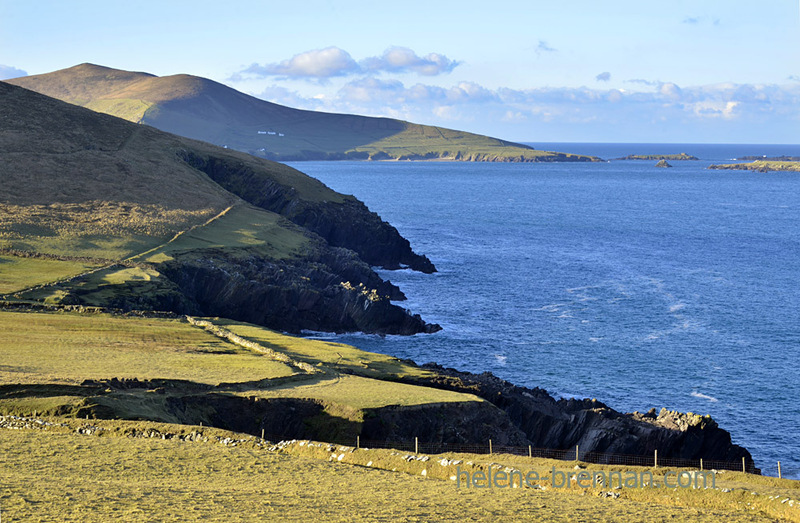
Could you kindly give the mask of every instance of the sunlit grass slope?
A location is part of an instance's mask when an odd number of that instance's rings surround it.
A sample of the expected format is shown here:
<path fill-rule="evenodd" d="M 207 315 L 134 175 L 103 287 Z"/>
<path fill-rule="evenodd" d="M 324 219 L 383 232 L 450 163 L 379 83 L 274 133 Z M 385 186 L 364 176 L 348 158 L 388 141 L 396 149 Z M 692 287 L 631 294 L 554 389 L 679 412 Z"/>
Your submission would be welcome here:
<path fill-rule="evenodd" d="M 600 489 L 560 489 L 458 488 L 453 481 L 424 477 L 418 472 L 424 467 L 434 470 L 436 457 L 429 462 L 407 461 L 387 450 L 344 451 L 346 461 L 329 460 L 330 453 L 320 449 L 325 458 L 270 452 L 247 436 L 235 446 L 217 443 L 220 439 L 237 435 L 206 428 L 169 426 L 136 422 L 97 422 L 106 435 L 100 437 L 77 434 L 78 422 L 65 427 L 42 430 L 2 430 L 0 450 L 4 472 L 0 495 L 3 520 L 18 521 L 152 520 L 165 521 L 523 521 L 666 521 L 735 522 L 796 521 L 791 508 L 781 502 L 787 495 L 797 498 L 797 486 L 764 484 L 761 478 L 732 476 L 721 481 L 721 486 L 735 489 L 729 493 L 705 490 L 617 490 L 618 498 L 599 497 Z M 495 456 L 493 463 L 545 473 L 553 468 L 569 471 L 569 463 Z M 133 431 L 169 431 L 204 435 L 205 442 L 125 437 Z M 458 455 L 446 456 L 485 465 L 487 456 Z"/>
<path fill-rule="evenodd" d="M 0 385 L 41 385 L 41 394 L 32 388 L 23 394 L 13 391 L 0 395 L 0 411 L 22 413 L 43 412 L 60 404 L 74 405 L 91 392 L 46 388 L 53 385 L 79 385 L 86 380 L 130 379 L 147 380 L 183 380 L 189 383 L 215 385 L 226 383 L 235 387 L 228 392 L 246 397 L 310 399 L 317 401 L 353 421 L 364 419 L 360 411 L 392 405 L 404 406 L 456 402 L 483 402 L 476 396 L 391 381 L 402 375 L 420 374 L 419 370 L 388 356 L 360 351 L 353 347 L 292 337 L 252 325 L 213 319 L 216 324 L 234 328 L 265 349 L 254 349 L 233 343 L 180 319 L 124 317 L 98 313 L 84 314 L 65 312 L 44 313 L 0 311 Z M 292 361 L 315 362 L 316 375 L 301 371 Z M 345 354 L 346 360 L 331 363 L 331 355 L 326 348 Z M 346 374 L 349 370 L 360 371 L 368 369 L 364 377 Z M 303 378 L 287 382 L 269 381 L 289 376 Z M 271 357 L 270 349 L 289 358 Z"/>
<path fill-rule="evenodd" d="M 178 319 L 136 318 L 116 317 L 104 314 L 46 313 L 0 312 L 0 384 L 79 384 L 85 380 L 120 379 L 174 379 L 214 385 L 224 382 L 243 382 L 292 375 L 294 370 L 262 354 L 241 348 Z"/>
<path fill-rule="evenodd" d="M 8 255 L 0 255 L 0 294 L 10 293 L 37 285 L 49 283 L 80 274 L 95 267 L 95 264 L 78 261 L 24 257 Z"/>

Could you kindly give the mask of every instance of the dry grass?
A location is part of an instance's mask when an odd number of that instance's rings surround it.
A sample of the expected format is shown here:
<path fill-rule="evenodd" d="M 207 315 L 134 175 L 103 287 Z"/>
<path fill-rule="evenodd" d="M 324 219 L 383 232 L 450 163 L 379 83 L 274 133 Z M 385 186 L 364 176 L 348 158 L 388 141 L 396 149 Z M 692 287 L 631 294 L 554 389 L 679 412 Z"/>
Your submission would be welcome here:
<path fill-rule="evenodd" d="M 212 322 L 248 339 L 285 354 L 293 359 L 316 365 L 321 364 L 325 367 L 374 378 L 399 378 L 407 376 L 418 377 L 430 376 L 431 372 L 388 355 L 367 352 L 345 344 L 288 336 L 262 327 L 226 319 L 214 318 Z"/>
<path fill-rule="evenodd" d="M 273 259 L 281 259 L 300 255 L 310 243 L 308 238 L 301 228 L 291 223 L 277 214 L 245 204 L 235 206 L 212 221 L 189 230 L 162 246 L 132 258 L 159 264 L 173 258 L 176 253 L 208 248 L 247 248 Z"/>
<path fill-rule="evenodd" d="M 100 201 L 89 201 L 81 203 L 55 203 L 47 205 L 0 205 L 0 248 L 12 249 L 58 255 L 68 254 L 76 256 L 118 260 L 165 242 L 176 233 L 206 220 L 216 214 L 215 210 L 210 208 L 192 210 L 168 208 L 158 205 L 140 205 L 135 203 Z"/>
<path fill-rule="evenodd" d="M 626 490 L 619 499 L 601 498 L 590 492 L 550 489 L 545 491 L 526 489 L 458 489 L 453 482 L 337 462 L 304 457 L 267 452 L 249 440 L 235 446 L 185 441 L 121 437 L 125 428 L 145 426 L 140 422 L 99 422 L 110 434 L 102 437 L 75 434 L 74 428 L 50 431 L 2 431 L 0 446 L 4 481 L 0 487 L 0 508 L 5 521 L 71 521 L 98 520 L 175 521 L 521 521 L 714 521 L 749 522 L 774 521 L 777 517 L 758 509 L 695 506 L 690 499 L 668 504 L 630 499 Z M 354 454 L 389 460 L 389 451 L 358 451 Z M 203 429 L 209 440 L 219 431 Z"/>
<path fill-rule="evenodd" d="M 224 382 L 243 382 L 292 375 L 294 370 L 261 354 L 238 347 L 180 320 L 113 317 L 105 314 L 88 315 L 59 313 L 34 313 L 0 312 L 0 383 L 78 384 L 87 379 L 133 378 L 144 379 L 179 379 L 214 385 Z"/>
<path fill-rule="evenodd" d="M 31 258 L 12 256 L 0 256 L 0 294 L 10 293 L 34 286 L 52 282 L 80 274 L 97 266 L 83 262 L 41 258 Z"/>
<path fill-rule="evenodd" d="M 329 375 L 315 378 L 311 383 L 306 382 L 294 383 L 263 390 L 249 390 L 246 394 L 265 398 L 280 397 L 288 397 L 320 400 L 327 404 L 336 404 L 358 410 L 378 408 L 390 405 L 407 406 L 429 404 L 478 401 L 484 401 L 473 395 L 431 388 L 348 375 Z"/>

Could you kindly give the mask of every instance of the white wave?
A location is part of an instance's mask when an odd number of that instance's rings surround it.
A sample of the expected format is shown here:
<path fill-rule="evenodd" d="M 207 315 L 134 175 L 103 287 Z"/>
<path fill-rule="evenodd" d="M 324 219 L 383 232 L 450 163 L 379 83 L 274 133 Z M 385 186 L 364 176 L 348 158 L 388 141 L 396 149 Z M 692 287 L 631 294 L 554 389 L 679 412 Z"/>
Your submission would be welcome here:
<path fill-rule="evenodd" d="M 671 305 L 669 308 L 669 312 L 672 313 L 676 312 L 684 308 L 685 308 L 686 304 L 682 303 L 676 303 L 678 304 Z"/>
<path fill-rule="evenodd" d="M 499 354 L 493 354 L 497 363 L 502 366 L 506 366 L 507 360 L 507 356 Z"/>
<path fill-rule="evenodd" d="M 701 399 L 705 399 L 711 402 L 718 402 L 718 399 L 711 396 L 707 395 L 694 391 L 689 395 Z"/>
<path fill-rule="evenodd" d="M 594 342 L 595 343 L 600 341 L 605 338 L 599 337 L 590 337 L 589 340 L 590 342 Z"/>

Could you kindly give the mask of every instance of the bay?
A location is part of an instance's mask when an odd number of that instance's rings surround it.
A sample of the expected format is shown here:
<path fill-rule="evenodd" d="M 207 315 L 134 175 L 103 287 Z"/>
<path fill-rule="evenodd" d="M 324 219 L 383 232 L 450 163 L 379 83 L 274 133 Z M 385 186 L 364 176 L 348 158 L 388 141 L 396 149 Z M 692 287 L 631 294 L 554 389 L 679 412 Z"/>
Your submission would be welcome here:
<path fill-rule="evenodd" d="M 325 335 L 331 339 L 422 363 L 431 361 L 473 372 L 489 371 L 519 385 L 543 387 L 556 396 L 594 397 L 621 411 L 667 408 L 711 415 L 738 443 L 748 448 L 765 474 L 775 474 L 779 459 L 785 476 L 800 478 L 800 411 L 795 404 L 800 388 L 800 294 L 800 175 L 796 173 L 755 173 L 706 170 L 706 166 L 746 155 L 800 155 L 800 145 L 538 144 L 534 147 L 615 158 L 631 154 L 689 153 L 701 161 L 674 161 L 672 170 L 655 168 L 653 161 L 616 161 L 588 164 L 507 164 L 444 162 L 304 162 L 291 164 L 339 191 L 355 195 L 408 238 L 416 252 L 428 255 L 440 271 L 432 276 L 405 271 L 381 271 L 382 276 L 399 285 L 410 299 L 402 305 L 445 328 L 439 334 L 410 336 Z"/>

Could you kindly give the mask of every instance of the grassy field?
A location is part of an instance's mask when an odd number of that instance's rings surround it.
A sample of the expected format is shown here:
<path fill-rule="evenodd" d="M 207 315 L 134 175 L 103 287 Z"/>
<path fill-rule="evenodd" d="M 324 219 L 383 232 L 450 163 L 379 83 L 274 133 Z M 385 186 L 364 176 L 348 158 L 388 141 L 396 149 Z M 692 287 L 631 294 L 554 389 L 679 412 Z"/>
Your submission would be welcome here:
<path fill-rule="evenodd" d="M 76 261 L 41 258 L 32 258 L 0 255 L 0 294 L 5 294 L 71 277 L 80 274 L 97 267 L 97 265 Z"/>
<path fill-rule="evenodd" d="M 249 390 L 242 393 L 266 398 L 280 397 L 306 398 L 320 400 L 328 404 L 338 404 L 358 410 L 379 408 L 389 405 L 407 406 L 429 404 L 472 401 L 482 401 L 476 396 L 460 393 L 388 381 L 378 380 L 349 375 L 330 375 L 317 377 L 311 382 L 293 383 L 270 388 L 265 390 Z"/>
<path fill-rule="evenodd" d="M 0 411 L 12 413 L 52 412 L 60 405 L 77 406 L 86 397 L 97 392 L 59 387 L 80 385 L 84 380 L 132 379 L 145 380 L 178 380 L 214 386 L 225 383 L 232 394 L 247 398 L 293 398 L 317 401 L 340 417 L 359 422 L 363 420 L 362 411 L 392 405 L 404 406 L 458 402 L 483 401 L 471 395 L 387 381 L 400 376 L 424 373 L 389 356 L 364 352 L 349 346 L 295 338 L 252 325 L 218 320 L 219 325 L 229 327 L 262 345 L 247 347 L 229 341 L 179 319 L 120 317 L 104 314 L 86 314 L 59 312 L 43 313 L 0 311 L 0 383 L 17 387 L 0 396 Z M 130 413 L 132 403 L 154 399 L 146 395 L 125 391 L 122 398 L 101 396 L 93 402 Z M 159 411 L 163 397 L 134 418 L 153 414 L 152 419 L 171 419 L 171 415 Z M 333 354 L 323 351 L 320 358 L 309 357 L 317 348 L 326 347 L 348 358 L 328 366 Z M 316 374 L 306 376 L 292 361 L 303 361 L 313 364 Z M 367 370 L 370 377 L 340 374 L 351 371 Z M 21 392 L 16 385 L 37 385 Z M 303 377 L 297 380 L 279 381 L 290 376 Z M 269 351 L 280 353 L 282 362 Z"/>
<path fill-rule="evenodd" d="M 0 384 L 78 384 L 87 379 L 133 378 L 144 379 L 177 379 L 213 385 L 223 382 L 241 382 L 293 375 L 294 370 L 261 354 L 239 347 L 180 320 L 113 317 L 105 314 L 29 313 L 2 311 L 0 318 Z"/>
<path fill-rule="evenodd" d="M 215 317 L 212 322 L 227 329 L 236 334 L 282 353 L 294 359 L 316 365 L 320 364 L 327 368 L 367 377 L 396 379 L 408 376 L 418 377 L 429 376 L 430 372 L 388 355 L 367 352 L 348 345 L 343 344 L 284 335 L 258 326 Z"/>
<path fill-rule="evenodd" d="M 67 416 L 45 418 L 56 424 L 45 430 L 0 430 L 0 509 L 4 521 L 57 521 L 98 520 L 187 521 L 317 520 L 330 521 L 455 521 L 491 519 L 569 521 L 800 521 L 800 482 L 728 472 L 716 476 L 715 489 L 624 488 L 620 490 L 548 487 L 552 467 L 573 475 L 575 463 L 504 455 L 495 456 L 454 454 L 417 459 L 404 452 L 294 443 L 272 448 L 253 436 L 176 424 L 182 419 L 166 407 L 173 392 L 142 389 L 107 391 L 92 399 L 92 403 L 126 418 L 155 420 L 82 419 L 87 406 L 76 390 L 84 379 L 135 378 L 184 380 L 206 386 L 230 383 L 207 397 L 292 398 L 320 401 L 326 412 L 314 422 L 338 425 L 343 434 L 356 429 L 364 409 L 480 400 L 469 395 L 397 383 L 390 379 L 424 372 L 400 360 L 325 341 L 294 338 L 251 325 L 219 319 L 210 320 L 245 339 L 235 343 L 178 319 L 119 317 L 103 314 L 0 312 L 0 411 L 29 415 L 66 404 L 75 405 Z M 458 471 L 487 471 L 490 464 L 497 470 L 537 471 L 541 476 L 536 489 L 465 488 L 452 481 Z M 638 470 L 581 463 L 587 471 Z M 316 374 L 301 373 L 292 361 L 312 363 Z M 664 469 L 650 469 L 655 478 L 663 477 Z M 276 362 L 274 353 L 291 358 Z M 258 343 L 246 349 L 242 343 Z"/>
<path fill-rule="evenodd" d="M 736 489 L 728 493 L 707 490 L 661 491 L 655 495 L 644 489 L 622 489 L 618 498 L 600 497 L 601 489 L 481 489 L 457 487 L 454 482 L 421 475 L 415 468 L 435 469 L 436 455 L 427 463 L 403 460 L 402 455 L 388 450 L 346 451 L 344 461 L 331 460 L 325 445 L 316 449 L 324 458 L 303 455 L 290 448 L 283 452 L 271 452 L 251 438 L 237 439 L 237 435 L 213 430 L 104 420 L 91 426 L 107 428 L 103 436 L 76 434 L 77 428 L 90 426 L 71 421 L 68 427 L 47 430 L 0 430 L 0 465 L 3 471 L 0 500 L 3 521 L 57 521 L 112 520 L 162 521 L 526 521 L 682 521 L 725 522 L 799 521 L 797 509 L 780 503 L 786 493 L 798 499 L 797 481 L 768 485 L 756 477 L 732 474 L 723 481 L 723 487 Z M 132 430 L 202 434 L 208 442 L 129 437 Z M 570 470 L 570 463 L 530 459 L 524 466 L 537 470 Z M 460 455 L 455 457 L 478 464 L 488 463 L 487 456 Z M 393 464 L 408 464 L 408 473 L 380 469 Z M 505 464 L 506 456 L 495 456 L 493 462 Z M 228 436 L 236 445 L 218 442 Z M 769 499 L 770 492 L 780 493 L 779 499 Z M 370 459 L 360 466 L 347 463 Z"/>

